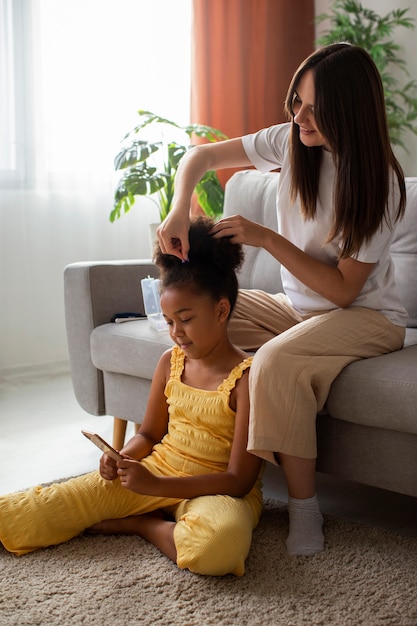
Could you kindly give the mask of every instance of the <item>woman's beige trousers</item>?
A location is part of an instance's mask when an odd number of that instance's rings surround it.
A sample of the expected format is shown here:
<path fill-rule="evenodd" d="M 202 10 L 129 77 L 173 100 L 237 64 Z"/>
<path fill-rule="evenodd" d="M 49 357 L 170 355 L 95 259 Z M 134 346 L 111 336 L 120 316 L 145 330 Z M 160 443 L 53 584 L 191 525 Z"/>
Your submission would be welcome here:
<path fill-rule="evenodd" d="M 258 290 L 241 290 L 229 328 L 232 342 L 248 350 L 257 350 L 250 373 L 250 385 L 251 405 L 248 450 L 275 464 L 274 452 L 305 458 L 317 458 L 316 435 L 316 414 L 323 409 L 333 381 L 344 367 L 356 360 L 375 356 L 401 349 L 403 344 L 405 329 L 397 326 L 380 313 L 368 308 L 353 307 L 303 316 L 293 309 L 283 294 L 272 295 Z"/>

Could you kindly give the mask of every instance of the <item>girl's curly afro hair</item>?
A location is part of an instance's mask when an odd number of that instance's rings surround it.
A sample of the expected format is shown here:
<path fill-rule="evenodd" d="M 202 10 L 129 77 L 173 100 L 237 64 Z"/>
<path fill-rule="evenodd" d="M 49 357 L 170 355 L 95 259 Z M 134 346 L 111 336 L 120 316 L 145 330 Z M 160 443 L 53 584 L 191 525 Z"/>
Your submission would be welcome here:
<path fill-rule="evenodd" d="M 242 265 L 244 256 L 241 244 L 232 243 L 229 237 L 218 238 L 212 237 L 211 230 L 214 225 L 214 221 L 204 215 L 192 219 L 189 231 L 189 262 L 183 262 L 175 256 L 162 253 L 158 243 L 156 243 L 154 253 L 154 261 L 160 271 L 161 291 L 168 287 L 176 285 L 188 285 L 198 293 L 207 293 L 216 301 L 226 296 L 229 300 L 232 312 L 236 302 L 238 291 L 238 283 L 236 272 Z"/>

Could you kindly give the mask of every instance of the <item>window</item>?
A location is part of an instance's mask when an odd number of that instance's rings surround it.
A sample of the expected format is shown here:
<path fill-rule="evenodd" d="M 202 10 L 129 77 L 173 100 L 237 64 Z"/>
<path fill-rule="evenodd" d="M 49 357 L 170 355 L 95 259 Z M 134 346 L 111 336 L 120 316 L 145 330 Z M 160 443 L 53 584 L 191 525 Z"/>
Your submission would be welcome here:
<path fill-rule="evenodd" d="M 26 60 L 29 39 L 27 30 L 29 17 L 28 0 L 0 0 L 0 184 L 5 187 L 20 185 L 28 179 L 27 159 L 30 154 L 31 143 L 29 130 L 27 105 L 30 98 L 28 91 L 30 84 L 26 76 L 27 65 Z"/>
<path fill-rule="evenodd" d="M 1 13 L 0 54 L 0 185 L 35 185 L 59 187 L 64 179 L 70 184 L 87 176 L 113 173 L 113 158 L 119 147 L 119 142 L 136 121 L 136 109 L 147 109 L 185 125 L 189 120 L 191 0 L 71 0 L 0 0 Z"/>

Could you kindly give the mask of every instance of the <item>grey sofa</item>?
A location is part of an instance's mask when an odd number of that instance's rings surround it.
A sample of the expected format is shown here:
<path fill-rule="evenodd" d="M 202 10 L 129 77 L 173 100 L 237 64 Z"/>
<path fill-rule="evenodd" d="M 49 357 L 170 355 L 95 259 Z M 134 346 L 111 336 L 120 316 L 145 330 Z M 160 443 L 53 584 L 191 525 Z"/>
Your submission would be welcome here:
<path fill-rule="evenodd" d="M 417 497 L 417 178 L 407 178 L 407 215 L 397 228 L 392 248 L 398 282 L 409 317 L 405 347 L 398 352 L 352 363 L 334 380 L 325 410 L 318 417 L 317 424 L 319 452 L 318 470 L 335 476 Z M 149 275 L 156 277 L 158 272 L 149 260 L 76 263 L 65 268 L 64 277 L 66 320 L 71 372 L 75 394 L 80 406 L 93 415 L 109 415 L 139 423 L 143 416 L 154 368 L 161 354 L 171 343 L 168 333 L 152 329 L 147 319 L 117 324 L 109 322 L 116 312 L 143 310 L 140 279 Z M 235 173 L 226 186 L 225 214 L 239 213 L 276 230 L 275 197 L 278 173 L 262 174 L 252 170 Z M 241 286 L 275 292 L 282 290 L 278 262 L 262 249 L 248 248 L 240 277 Z"/>

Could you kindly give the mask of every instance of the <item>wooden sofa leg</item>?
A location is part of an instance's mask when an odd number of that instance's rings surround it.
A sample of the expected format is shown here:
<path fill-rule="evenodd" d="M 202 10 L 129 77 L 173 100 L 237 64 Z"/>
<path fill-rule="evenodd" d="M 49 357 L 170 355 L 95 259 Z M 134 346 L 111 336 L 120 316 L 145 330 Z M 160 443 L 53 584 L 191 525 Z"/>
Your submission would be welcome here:
<path fill-rule="evenodd" d="M 122 419 L 120 418 L 114 417 L 113 430 L 113 446 L 116 450 L 120 450 L 124 445 L 127 426 L 127 420 Z"/>

